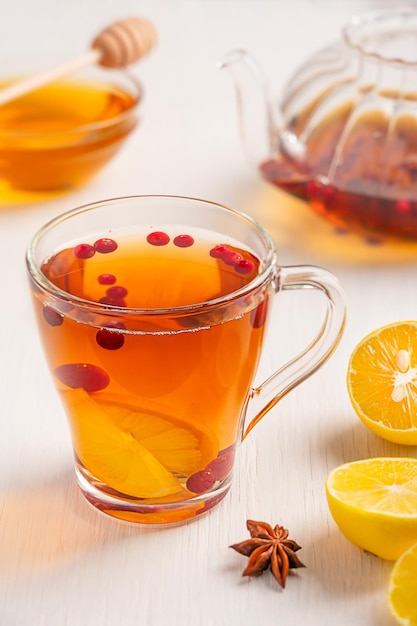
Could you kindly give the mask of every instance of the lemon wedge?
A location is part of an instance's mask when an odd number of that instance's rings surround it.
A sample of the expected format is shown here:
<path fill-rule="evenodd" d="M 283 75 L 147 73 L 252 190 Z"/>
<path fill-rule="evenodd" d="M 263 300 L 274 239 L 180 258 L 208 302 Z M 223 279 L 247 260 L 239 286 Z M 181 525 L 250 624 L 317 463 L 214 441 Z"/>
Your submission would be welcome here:
<path fill-rule="evenodd" d="M 361 340 L 352 352 L 347 371 L 347 387 L 352 404 L 358 416 L 367 427 L 380 436 L 395 443 L 417 445 L 417 322 L 408 321 L 395 323 L 378 329 Z"/>
<path fill-rule="evenodd" d="M 330 511 L 336 523 L 342 532 L 350 541 L 363 549 L 388 560 L 395 560 L 412 545 L 417 542 L 417 458 L 397 458 L 383 457 L 369 459 L 343 464 L 329 473 L 326 482 L 326 493 Z"/>
<path fill-rule="evenodd" d="M 405 626 L 417 626 L 417 544 L 414 544 L 411 548 L 401 555 L 393 567 L 389 580 L 388 591 L 388 604 L 391 614 L 398 623 Z"/>
<path fill-rule="evenodd" d="M 138 401 L 107 393 L 90 394 L 81 389 L 63 392 L 63 400 L 69 414 L 74 449 L 79 459 L 92 475 L 110 487 L 124 494 L 140 498 L 158 498 L 174 494 L 182 490 L 180 479 L 185 477 L 203 468 L 217 453 L 215 440 L 192 424 L 138 405 Z"/>

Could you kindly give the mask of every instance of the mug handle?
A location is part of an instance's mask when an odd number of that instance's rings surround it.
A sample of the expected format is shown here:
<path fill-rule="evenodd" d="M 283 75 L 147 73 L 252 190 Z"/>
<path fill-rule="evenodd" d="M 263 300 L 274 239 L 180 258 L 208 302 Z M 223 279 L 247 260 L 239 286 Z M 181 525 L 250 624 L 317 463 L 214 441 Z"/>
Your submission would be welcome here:
<path fill-rule="evenodd" d="M 278 281 L 275 295 L 284 290 L 311 288 L 317 289 L 324 293 L 327 299 L 327 307 L 326 314 L 322 327 L 314 339 L 304 350 L 283 366 L 258 386 L 250 389 L 244 413 L 242 428 L 242 441 L 262 418 L 279 400 L 323 365 L 333 353 L 337 346 L 343 333 L 346 317 L 345 296 L 342 288 L 336 277 L 326 270 L 319 267 L 307 266 L 289 266 L 279 268 Z M 248 410 L 254 413 L 253 417 L 248 417 Z"/>

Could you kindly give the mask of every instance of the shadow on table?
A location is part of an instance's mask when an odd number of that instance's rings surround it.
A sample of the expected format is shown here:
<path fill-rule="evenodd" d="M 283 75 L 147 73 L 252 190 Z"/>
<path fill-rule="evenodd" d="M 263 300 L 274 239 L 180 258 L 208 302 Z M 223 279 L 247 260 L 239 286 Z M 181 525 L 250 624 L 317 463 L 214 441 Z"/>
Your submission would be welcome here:
<path fill-rule="evenodd" d="M 329 470 L 340 464 L 373 457 L 417 457 L 417 446 L 409 446 L 393 443 L 382 438 L 370 431 L 357 419 L 355 423 L 337 428 L 337 426 L 321 439 L 317 452 L 317 456 L 325 454 L 328 460 Z"/>
<path fill-rule="evenodd" d="M 306 203 L 266 184 L 259 182 L 245 200 L 245 209 L 267 229 L 275 240 L 279 253 L 281 263 L 288 255 L 291 260 L 294 255 L 306 262 L 335 266 L 339 265 L 353 267 L 401 267 L 415 264 L 417 253 L 417 242 L 384 239 L 375 235 L 365 238 L 337 227 L 328 220 L 314 213 Z"/>
<path fill-rule="evenodd" d="M 390 572 L 393 566 L 393 562 L 384 560 L 374 555 L 365 552 L 352 544 L 342 536 L 339 530 L 334 525 L 327 533 L 317 534 L 314 538 L 313 544 L 316 557 L 312 566 L 314 570 L 313 575 L 320 586 L 330 598 L 341 597 L 350 597 L 353 604 L 362 602 L 361 598 L 366 596 L 371 597 L 376 594 L 381 597 L 382 601 L 374 603 L 372 620 L 367 616 L 367 626 L 388 626 L 392 623 L 387 604 L 383 600 L 386 596 Z M 376 612 L 374 606 L 378 607 Z"/>
<path fill-rule="evenodd" d="M 0 495 L 0 579 L 9 578 L 11 571 L 18 572 L 20 576 L 30 575 L 55 568 L 77 559 L 101 546 L 126 540 L 133 535 L 160 532 L 158 529 L 135 526 L 106 516 L 97 512 L 85 501 L 78 488 L 73 472 L 69 470 L 42 483 L 24 487 L 17 491 Z"/>

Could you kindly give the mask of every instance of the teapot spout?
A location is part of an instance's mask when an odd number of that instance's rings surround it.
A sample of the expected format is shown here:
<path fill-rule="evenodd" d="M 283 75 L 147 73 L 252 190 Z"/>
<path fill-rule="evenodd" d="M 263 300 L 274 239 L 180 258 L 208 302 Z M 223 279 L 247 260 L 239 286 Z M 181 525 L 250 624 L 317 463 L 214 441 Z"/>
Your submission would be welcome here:
<path fill-rule="evenodd" d="M 245 49 L 235 49 L 228 53 L 217 62 L 217 68 L 222 69 L 228 69 L 235 89 L 239 133 L 244 148 L 250 158 L 258 164 L 267 158 L 282 150 L 288 157 L 299 162 L 303 162 L 305 155 L 305 147 L 293 133 L 286 130 L 282 114 L 279 107 L 271 100 L 268 83 L 257 61 Z"/>

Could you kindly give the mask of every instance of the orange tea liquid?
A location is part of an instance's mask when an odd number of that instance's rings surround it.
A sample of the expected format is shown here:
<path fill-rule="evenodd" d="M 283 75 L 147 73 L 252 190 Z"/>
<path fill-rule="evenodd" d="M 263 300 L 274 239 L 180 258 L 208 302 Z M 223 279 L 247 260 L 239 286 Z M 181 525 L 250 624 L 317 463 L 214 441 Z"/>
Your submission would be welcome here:
<path fill-rule="evenodd" d="M 71 81 L 52 84 L 0 107 L 0 201 L 36 200 L 47 192 L 64 190 L 81 185 L 109 160 L 117 150 L 121 141 L 137 125 L 133 115 L 126 114 L 134 108 L 136 101 L 133 96 L 114 85 Z M 6 87 L 4 82 L 0 87 Z"/>
<path fill-rule="evenodd" d="M 106 314 L 83 311 L 80 307 L 46 305 L 35 291 L 38 320 L 50 367 L 68 413 L 78 468 L 85 479 L 111 494 L 154 503 L 175 502 L 208 492 L 230 475 L 245 401 L 257 367 L 263 334 L 268 293 L 261 292 L 242 295 L 221 306 L 192 310 L 188 315 L 146 314 L 143 309 L 160 309 L 198 304 L 232 293 L 249 283 L 259 272 L 259 260 L 236 245 L 212 239 L 202 229 L 184 233 L 167 227 L 165 232 L 153 231 L 83 242 L 58 253 L 43 264 L 42 271 L 55 285 L 70 294 L 106 306 Z M 203 497 L 194 513 L 205 510 Z M 127 512 L 118 515 L 126 519 Z"/>

